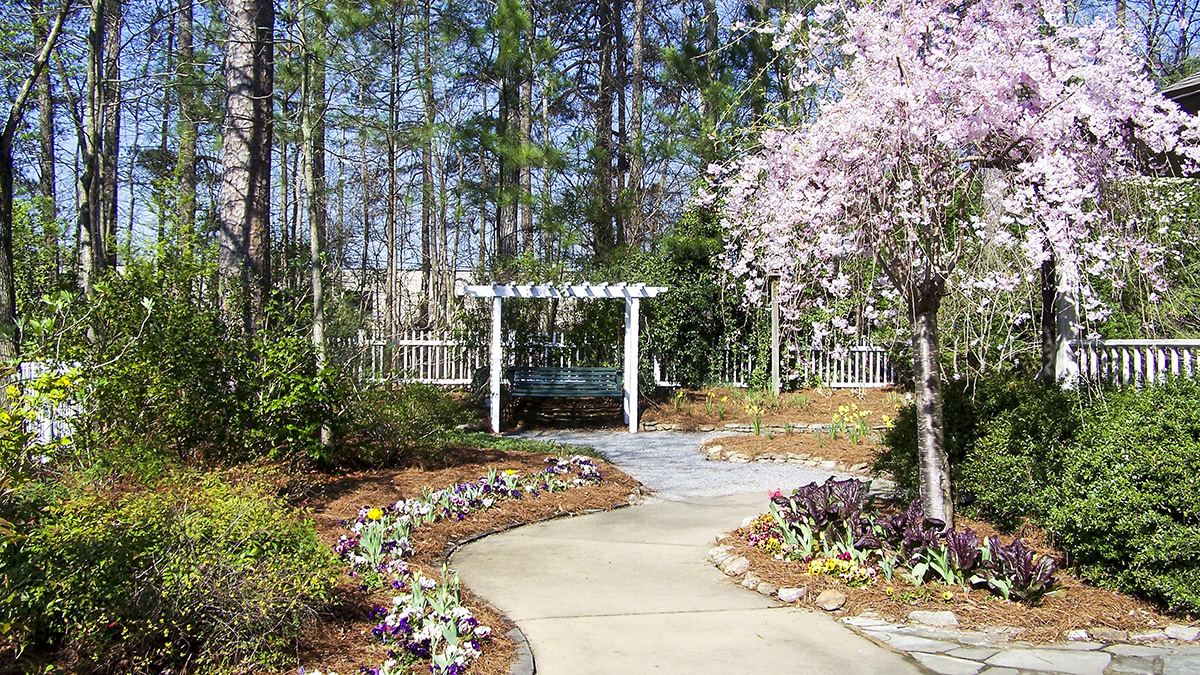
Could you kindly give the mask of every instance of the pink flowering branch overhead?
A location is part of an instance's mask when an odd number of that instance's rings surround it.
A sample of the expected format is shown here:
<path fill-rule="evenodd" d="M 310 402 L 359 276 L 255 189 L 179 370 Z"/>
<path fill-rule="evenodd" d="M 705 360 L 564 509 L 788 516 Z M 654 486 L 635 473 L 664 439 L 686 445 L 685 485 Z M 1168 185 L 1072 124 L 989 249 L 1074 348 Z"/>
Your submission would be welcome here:
<path fill-rule="evenodd" d="M 1061 282 L 1086 292 L 1086 277 L 1114 273 L 1113 260 L 1135 257 L 1149 274 L 1162 256 L 1108 200 L 1121 184 L 1146 171 L 1195 170 L 1200 160 L 1200 125 L 1156 92 L 1121 33 L 1100 22 L 1081 26 L 1063 22 L 1061 6 L 1053 2 L 880 0 L 855 9 L 817 8 L 804 45 L 780 38 L 795 57 L 795 82 L 831 93 L 806 125 L 763 131 L 758 150 L 730 167 L 724 183 L 729 270 L 745 282 L 748 302 L 759 302 L 768 274 L 780 274 L 784 317 L 797 320 L 802 302 L 832 304 L 853 298 L 859 305 L 902 308 L 910 318 L 915 362 L 924 501 L 928 515 L 949 521 L 953 514 L 942 439 L 937 311 L 964 259 L 992 246 L 1019 252 L 1023 264 L 1007 272 L 1026 276 L 1052 263 Z M 1006 283 L 994 277 L 969 283 Z M 1001 179 L 984 181 L 987 169 Z M 845 17 L 834 30 L 832 17 Z"/>

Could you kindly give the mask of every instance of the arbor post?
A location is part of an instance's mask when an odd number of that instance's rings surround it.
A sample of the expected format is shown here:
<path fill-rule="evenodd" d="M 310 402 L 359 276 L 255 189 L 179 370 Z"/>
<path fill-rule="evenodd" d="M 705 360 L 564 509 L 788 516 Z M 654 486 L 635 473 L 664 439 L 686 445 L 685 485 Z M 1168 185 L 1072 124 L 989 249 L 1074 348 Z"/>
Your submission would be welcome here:
<path fill-rule="evenodd" d="M 501 386 L 502 348 L 502 333 L 501 318 L 502 298 L 497 296 L 492 298 L 491 329 L 490 368 L 490 406 L 491 428 L 494 433 L 501 433 Z"/>
<path fill-rule="evenodd" d="M 625 297 L 625 334 L 624 357 L 624 407 L 625 417 L 630 433 L 637 433 L 638 423 L 638 371 L 639 356 L 638 352 L 639 336 L 640 297 Z"/>

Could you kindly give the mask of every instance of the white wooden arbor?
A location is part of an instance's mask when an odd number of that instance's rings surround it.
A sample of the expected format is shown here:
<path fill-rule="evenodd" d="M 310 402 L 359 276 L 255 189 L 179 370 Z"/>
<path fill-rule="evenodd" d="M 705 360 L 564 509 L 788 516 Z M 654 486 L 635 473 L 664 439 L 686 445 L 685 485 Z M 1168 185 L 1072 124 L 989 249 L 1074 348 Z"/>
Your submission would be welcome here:
<path fill-rule="evenodd" d="M 651 298 L 667 291 L 666 287 L 648 287 L 643 284 L 603 283 L 574 285 L 466 285 L 462 291 L 463 295 L 484 298 L 492 298 L 490 364 L 490 406 L 491 428 L 496 433 L 500 432 L 502 351 L 503 347 L 501 320 L 503 298 L 623 298 L 625 302 L 623 401 L 624 414 L 630 433 L 636 433 L 638 424 L 638 343 L 640 304 L 641 298 Z"/>

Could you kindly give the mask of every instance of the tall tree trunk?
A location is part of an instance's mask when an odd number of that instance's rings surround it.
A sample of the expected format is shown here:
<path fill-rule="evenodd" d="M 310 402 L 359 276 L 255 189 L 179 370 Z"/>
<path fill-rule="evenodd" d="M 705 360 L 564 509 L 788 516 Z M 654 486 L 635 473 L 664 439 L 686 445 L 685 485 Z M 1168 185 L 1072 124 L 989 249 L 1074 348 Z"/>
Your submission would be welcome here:
<path fill-rule="evenodd" d="M 195 103 L 196 95 L 195 58 L 193 42 L 193 0 L 178 0 L 177 27 L 177 89 L 178 109 L 177 129 L 179 146 L 175 174 L 178 196 L 176 202 L 179 246 L 187 263 L 195 261 L 195 220 L 197 197 L 196 159 L 198 138 Z"/>
<path fill-rule="evenodd" d="M 630 144 L 628 149 L 629 161 L 629 171 L 627 184 L 628 198 L 628 228 L 633 238 L 641 235 L 644 200 L 642 192 L 644 157 L 643 130 L 644 64 L 645 0 L 633 0 L 633 33 L 631 76 L 631 103 L 629 127 Z"/>
<path fill-rule="evenodd" d="M 521 207 L 520 222 L 522 249 L 527 254 L 532 252 L 534 244 L 532 185 L 532 102 L 534 70 L 533 49 L 536 38 L 537 14 L 533 0 L 528 0 L 527 5 L 530 18 L 530 29 L 522 45 L 519 130 L 520 128 L 519 174 L 520 192 L 519 199 Z"/>
<path fill-rule="evenodd" d="M 701 84 L 702 90 L 701 99 L 703 126 L 701 130 L 700 148 L 702 163 L 707 164 L 718 160 L 714 140 L 718 119 L 716 95 L 719 75 L 717 66 L 718 54 L 718 19 L 716 0 L 704 0 L 705 16 L 705 32 L 704 74 Z"/>
<path fill-rule="evenodd" d="M 613 14 L 614 24 L 615 47 L 613 72 L 614 90 L 617 95 L 617 142 L 613 145 L 617 169 L 614 188 L 618 207 L 614 209 L 615 241 L 617 246 L 625 246 L 627 242 L 627 199 L 626 190 L 628 166 L 628 147 L 627 108 L 626 104 L 628 63 L 627 58 L 628 47 L 624 23 L 624 9 L 623 0 L 611 0 L 614 4 Z"/>
<path fill-rule="evenodd" d="M 394 19 L 392 20 L 389 46 L 391 51 L 389 90 L 389 121 L 386 134 L 388 154 L 388 189 L 386 223 L 387 268 L 385 278 L 385 326 L 389 336 L 397 331 L 399 320 L 397 307 L 399 299 L 397 293 L 397 210 L 398 206 L 397 149 L 395 131 L 398 124 L 399 52 L 398 36 Z"/>
<path fill-rule="evenodd" d="M 420 143 L 421 163 L 421 216 L 422 256 L 421 265 L 425 312 L 428 319 L 433 320 L 433 309 L 437 303 L 436 277 L 438 273 L 435 262 L 437 257 L 435 230 L 435 190 L 433 160 L 433 137 L 436 109 L 433 86 L 432 31 L 429 2 L 424 2 L 420 33 L 421 47 L 420 83 L 423 112 L 423 123 Z"/>
<path fill-rule="evenodd" d="M 39 212 L 43 238 L 50 260 L 48 281 L 51 287 L 56 286 L 60 265 L 56 196 L 55 133 L 53 95 L 49 67 L 43 67 L 35 83 L 37 104 L 39 109 L 39 152 L 38 156 L 39 174 Z M 42 0 L 31 0 L 30 5 L 35 44 L 46 44 L 49 32 L 50 20 L 45 16 Z"/>
<path fill-rule="evenodd" d="M 166 86 L 163 90 L 160 124 L 160 142 L 159 147 L 160 157 L 166 158 L 168 150 L 168 141 L 170 126 L 170 116 L 172 104 L 171 93 L 171 86 Z M 167 10 L 168 17 L 168 28 L 166 32 L 167 43 L 164 54 L 167 72 L 174 72 L 174 43 L 176 30 L 175 19 L 177 13 Z M 165 193 L 161 201 L 156 242 L 160 246 L 165 244 L 167 234 L 168 216 L 168 197 Z M 132 178 L 135 156 L 131 160 L 130 182 L 131 186 L 130 192 L 132 201 Z M 130 214 L 130 229 L 132 232 L 133 211 L 131 207 Z"/>
<path fill-rule="evenodd" d="M 912 333 L 919 463 L 921 478 L 920 498 L 926 516 L 939 519 L 952 527 L 954 514 L 948 460 L 944 444 L 944 426 L 939 333 L 937 318 L 940 302 L 940 293 L 918 290 L 910 303 L 913 320 Z"/>
<path fill-rule="evenodd" d="M 593 218 L 593 247 L 596 258 L 601 261 L 607 261 L 614 245 L 614 235 L 612 225 L 612 116 L 613 94 L 612 62 L 613 44 L 613 15 L 612 0 L 599 0 L 597 7 L 599 22 L 597 90 L 595 117 L 594 180 L 595 206 Z"/>
<path fill-rule="evenodd" d="M 326 28 L 318 12 L 312 18 L 300 17 L 303 44 L 301 128 L 305 158 L 305 178 L 310 251 L 310 276 L 313 308 L 312 339 L 318 372 L 324 370 L 327 363 L 327 349 L 324 308 L 325 303 L 324 280 L 327 203 L 325 164 L 325 68 L 322 57 Z M 327 448 L 332 445 L 332 431 L 326 420 L 320 427 L 320 443 Z M 315 35 L 310 35 L 309 20 L 315 23 Z"/>
<path fill-rule="evenodd" d="M 105 0 L 92 0 L 90 5 L 86 60 L 85 96 L 80 151 L 82 158 L 82 171 L 77 174 L 79 183 L 77 190 L 79 235 L 79 272 L 82 288 L 86 296 L 91 296 L 94 283 L 102 268 L 106 257 L 104 249 L 106 241 L 102 230 L 101 181 L 102 74 L 104 39 Z"/>
<path fill-rule="evenodd" d="M 120 52 L 121 45 L 122 5 L 121 0 L 105 0 L 104 20 L 105 30 L 103 57 L 103 85 L 101 89 L 102 109 L 102 123 L 100 183 L 100 201 L 101 233 L 104 243 L 103 266 L 114 270 L 117 264 L 118 200 L 118 157 L 120 142 L 121 97 Z"/>
<path fill-rule="evenodd" d="M 30 72 L 13 100 L 0 133 L 0 361 L 6 362 L 15 358 L 18 353 L 19 338 L 16 321 L 15 280 L 12 241 L 13 213 L 13 142 L 35 84 L 44 72 L 69 10 L 70 3 L 64 0 L 61 7 L 35 58 Z M 6 388 L 0 386 L 0 400 L 7 404 Z"/>
<path fill-rule="evenodd" d="M 221 181 L 219 278 L 221 306 L 226 315 L 240 317 L 248 333 L 252 334 L 264 325 L 266 306 L 271 287 L 270 250 L 270 198 L 273 84 L 273 42 L 274 10 L 271 0 L 227 0 L 226 9 L 228 32 L 225 60 L 226 98 Z"/>

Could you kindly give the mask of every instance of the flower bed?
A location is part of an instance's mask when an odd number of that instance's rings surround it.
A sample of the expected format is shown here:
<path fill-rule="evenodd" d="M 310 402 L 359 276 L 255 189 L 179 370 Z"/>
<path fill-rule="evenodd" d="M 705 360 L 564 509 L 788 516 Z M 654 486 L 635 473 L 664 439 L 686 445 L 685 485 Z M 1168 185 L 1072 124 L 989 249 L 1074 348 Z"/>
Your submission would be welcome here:
<path fill-rule="evenodd" d="M 409 562 L 414 550 L 411 537 L 416 529 L 444 521 L 462 521 L 473 513 L 489 510 L 501 503 L 601 483 L 602 475 L 596 463 L 582 455 L 567 458 L 547 457 L 543 470 L 524 476 L 514 470 L 489 470 L 487 477 L 441 490 L 425 489 L 420 497 L 404 499 L 383 507 L 362 507 L 354 521 L 345 523 L 350 532 L 341 536 L 334 548 L 350 565 L 349 573 L 364 593 L 386 588 L 391 591 L 390 606 L 373 606 L 368 616 L 376 624 L 369 634 L 387 650 L 387 658 L 378 666 L 362 670 L 373 675 L 390 675 L 408 671 L 426 664 L 433 675 L 463 674 L 480 655 L 484 644 L 492 634 L 464 604 L 457 576 L 443 567 L 440 574 L 428 574 Z"/>
<path fill-rule="evenodd" d="M 1158 630 L 1172 621 L 1147 604 L 1124 595 L 1086 585 L 1059 569 L 1053 552 L 1040 542 L 1000 537 L 989 525 L 959 519 L 971 527 L 948 531 L 942 522 L 924 517 L 915 503 L 905 510 L 878 509 L 868 502 L 863 481 L 831 481 L 805 486 L 788 495 L 772 492 L 769 510 L 722 540 L 723 556 L 747 558 L 748 576 L 767 583 L 766 589 L 783 587 L 793 599 L 798 594 L 809 604 L 824 590 L 841 589 L 847 596 L 841 610 L 852 614 L 867 613 L 891 620 L 904 620 L 913 609 L 951 609 L 962 627 L 974 629 L 1003 628 L 1031 641 L 1061 640 L 1068 631 L 1081 628 L 1108 627 L 1133 632 Z"/>

